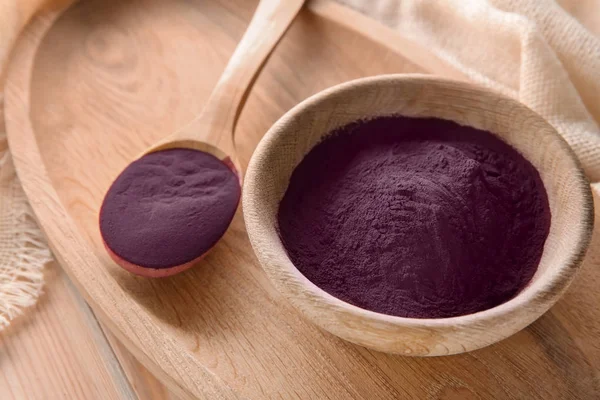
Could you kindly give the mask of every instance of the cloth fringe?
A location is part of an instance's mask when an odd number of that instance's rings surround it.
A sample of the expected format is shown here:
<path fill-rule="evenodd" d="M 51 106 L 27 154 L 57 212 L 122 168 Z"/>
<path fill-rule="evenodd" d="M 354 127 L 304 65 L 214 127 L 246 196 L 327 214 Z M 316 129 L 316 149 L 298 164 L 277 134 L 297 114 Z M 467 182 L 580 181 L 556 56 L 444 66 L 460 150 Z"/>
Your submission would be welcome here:
<path fill-rule="evenodd" d="M 43 269 L 45 264 L 52 260 L 52 256 L 36 223 L 32 211 L 14 170 L 11 155 L 6 144 L 6 137 L 5 133 L 0 133 L 0 141 L 2 145 L 0 153 L 0 332 L 8 327 L 13 319 L 22 314 L 26 308 L 35 305 L 42 292 L 44 281 Z"/>

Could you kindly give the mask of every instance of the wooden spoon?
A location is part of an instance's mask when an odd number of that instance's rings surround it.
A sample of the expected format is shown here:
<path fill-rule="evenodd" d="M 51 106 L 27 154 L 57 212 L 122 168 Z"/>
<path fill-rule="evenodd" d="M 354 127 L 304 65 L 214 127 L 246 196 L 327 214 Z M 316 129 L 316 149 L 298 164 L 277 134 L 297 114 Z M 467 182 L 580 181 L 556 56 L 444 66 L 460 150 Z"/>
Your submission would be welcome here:
<path fill-rule="evenodd" d="M 146 151 L 145 154 L 170 148 L 190 148 L 211 153 L 227 163 L 232 162 L 241 180 L 241 175 L 233 139 L 233 133 L 240 114 L 248 95 L 257 76 L 268 57 L 303 5 L 306 0 L 261 0 L 245 33 L 234 52 L 200 116 L 185 127 L 156 144 Z"/>
<path fill-rule="evenodd" d="M 149 148 L 117 178 L 107 193 L 100 212 L 100 228 L 106 249 L 116 263 L 130 272 L 146 277 L 165 277 L 184 271 L 199 261 L 224 233 L 231 220 L 239 202 L 242 174 L 234 146 L 233 133 L 240 114 L 253 83 L 266 60 L 301 8 L 305 0 L 261 0 L 247 29 L 215 87 L 202 113 L 188 125 Z M 139 182 L 139 178 L 124 177 L 129 168 L 142 168 L 139 163 L 147 161 L 143 168 L 154 168 L 147 157 L 156 157 L 155 153 L 171 149 L 190 149 L 214 156 L 225 164 L 237 177 L 237 199 L 228 202 L 227 208 L 218 203 L 213 210 L 207 211 L 190 204 L 190 210 L 172 209 L 179 217 L 183 211 L 202 219 L 183 223 L 193 230 L 193 234 L 186 234 L 176 240 L 174 236 L 182 233 L 178 229 L 166 228 L 163 235 L 162 226 L 136 226 L 154 218 L 154 206 L 149 208 L 152 212 L 139 209 L 148 198 L 133 198 L 138 204 L 131 204 L 131 200 L 122 198 L 123 187 L 146 185 Z M 206 220 L 218 217 L 219 229 L 207 239 L 208 232 L 213 228 L 205 227 L 202 213 L 206 213 Z M 157 204 L 166 225 L 173 222 L 164 208 L 173 206 L 164 204 Z M 136 215 L 135 223 L 126 225 L 121 218 L 128 218 L 129 214 Z M 185 256 L 176 253 L 185 241 Z M 171 260 L 165 265 L 157 265 L 161 260 Z M 165 185 L 158 190 L 172 190 Z M 155 175 L 147 179 L 158 179 Z"/>

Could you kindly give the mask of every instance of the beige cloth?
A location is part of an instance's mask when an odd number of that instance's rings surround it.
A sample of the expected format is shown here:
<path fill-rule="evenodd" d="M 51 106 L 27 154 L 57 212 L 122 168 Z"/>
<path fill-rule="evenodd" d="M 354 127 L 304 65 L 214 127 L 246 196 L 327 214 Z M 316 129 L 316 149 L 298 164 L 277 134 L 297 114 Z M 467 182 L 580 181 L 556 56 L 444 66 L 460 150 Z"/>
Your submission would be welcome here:
<path fill-rule="evenodd" d="M 7 327 L 14 318 L 22 313 L 24 309 L 35 304 L 41 293 L 44 281 L 43 276 L 43 267 L 51 258 L 51 254 L 43 240 L 42 235 L 33 218 L 32 212 L 16 175 L 6 140 L 2 109 L 2 99 L 0 94 L 0 331 Z"/>
<path fill-rule="evenodd" d="M 432 51 L 440 58 L 461 71 L 474 82 L 518 99 L 551 122 L 575 150 L 591 182 L 600 182 L 600 133 L 597 126 L 600 121 L 600 0 L 440 0 L 337 0 L 370 17 L 375 18 L 404 36 Z"/>
<path fill-rule="evenodd" d="M 422 45 L 478 83 L 518 99 L 548 119 L 567 140 L 576 151 L 591 182 L 600 182 L 600 135 L 597 124 L 600 120 L 600 0 L 446 0 L 337 0 L 393 28 L 400 34 Z M 49 252 L 43 245 L 40 234 L 32 220 L 30 211 L 15 174 L 9 154 L 5 151 L 4 136 L 0 134 L 0 330 L 25 307 L 34 304 L 42 288 L 42 266 L 49 258 Z"/>

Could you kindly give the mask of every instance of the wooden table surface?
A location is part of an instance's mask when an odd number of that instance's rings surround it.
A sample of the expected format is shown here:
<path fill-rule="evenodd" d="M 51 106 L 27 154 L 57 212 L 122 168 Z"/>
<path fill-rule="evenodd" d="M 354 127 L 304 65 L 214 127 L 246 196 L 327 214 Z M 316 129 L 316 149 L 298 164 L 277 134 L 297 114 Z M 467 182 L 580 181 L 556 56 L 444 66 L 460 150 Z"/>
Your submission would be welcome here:
<path fill-rule="evenodd" d="M 5 400 L 115 399 L 170 400 L 177 399 L 142 366 L 99 324 L 91 310 L 64 273 L 55 262 L 46 266 L 46 284 L 44 292 L 37 305 L 20 318 L 7 330 L 0 334 L 0 399 Z"/>

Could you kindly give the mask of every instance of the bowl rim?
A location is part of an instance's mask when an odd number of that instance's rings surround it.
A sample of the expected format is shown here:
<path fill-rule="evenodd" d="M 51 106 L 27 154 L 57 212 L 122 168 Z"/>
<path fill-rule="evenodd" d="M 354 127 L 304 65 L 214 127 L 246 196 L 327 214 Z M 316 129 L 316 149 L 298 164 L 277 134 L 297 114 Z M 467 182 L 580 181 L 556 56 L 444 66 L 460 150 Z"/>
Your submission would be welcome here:
<path fill-rule="evenodd" d="M 293 285 L 300 286 L 309 293 L 311 301 L 316 301 L 319 305 L 311 305 L 312 308 L 322 305 L 335 306 L 338 310 L 356 317 L 378 323 L 390 324 L 397 327 L 430 328 L 451 328 L 501 319 L 512 314 L 521 308 L 537 300 L 541 311 L 537 313 L 536 318 L 540 316 L 558 300 L 571 283 L 583 260 L 590 244 L 594 225 L 594 208 L 592 191 L 588 180 L 575 153 L 565 140 L 548 121 L 522 103 L 502 94 L 471 83 L 423 74 L 385 74 L 355 79 L 330 87 L 310 96 L 287 111 L 267 132 L 257 146 L 248 165 L 244 187 L 242 193 L 245 222 L 252 246 L 270 280 L 284 297 L 304 313 L 305 302 L 288 290 L 281 290 Z M 273 266 L 263 261 L 261 252 L 256 250 L 266 244 L 255 231 L 262 230 L 260 222 L 251 220 L 247 215 L 254 214 L 255 202 L 247 188 L 256 185 L 257 165 L 260 159 L 273 150 L 276 139 L 282 129 L 294 118 L 332 96 L 384 83 L 401 84 L 408 81 L 415 82 L 422 85 L 451 85 L 457 88 L 470 91 L 474 96 L 491 96 L 506 102 L 529 113 L 550 128 L 566 157 L 570 159 L 578 173 L 574 177 L 582 199 L 577 245 L 572 249 L 567 261 L 555 270 L 545 273 L 543 281 L 534 285 L 530 283 L 511 299 L 497 306 L 471 314 L 442 318 L 413 318 L 390 315 L 368 310 L 344 301 L 330 294 L 305 277 L 294 265 L 287 255 L 284 265 Z M 291 276 L 294 282 L 287 282 Z M 286 280 L 282 279 L 284 273 Z"/>

